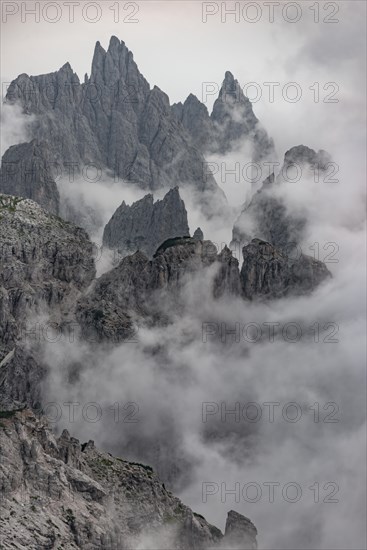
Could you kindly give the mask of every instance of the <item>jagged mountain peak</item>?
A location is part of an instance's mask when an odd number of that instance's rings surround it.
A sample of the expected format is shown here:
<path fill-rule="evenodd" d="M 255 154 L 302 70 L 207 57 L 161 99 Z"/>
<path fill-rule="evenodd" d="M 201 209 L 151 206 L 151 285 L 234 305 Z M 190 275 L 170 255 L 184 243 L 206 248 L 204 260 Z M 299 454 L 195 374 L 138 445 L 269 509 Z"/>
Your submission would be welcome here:
<path fill-rule="evenodd" d="M 140 250 L 151 257 L 161 243 L 170 238 L 186 236 L 189 232 L 187 213 L 184 202 L 180 197 L 178 185 L 168 191 L 162 199 L 155 202 L 152 194 L 146 195 L 141 199 L 128 206 L 123 203 L 115 212 L 104 229 L 103 240 L 104 245 L 112 249 L 116 249 L 123 255 Z"/>
<path fill-rule="evenodd" d="M 190 109 L 199 116 L 199 117 L 204 116 L 209 119 L 209 113 L 207 108 L 205 104 L 204 104 L 198 99 L 196 95 L 190 93 L 186 99 L 184 103 L 184 109 Z"/>
<path fill-rule="evenodd" d="M 138 204 L 149 203 L 153 204 L 154 200 L 154 197 L 152 193 L 149 193 L 134 203 L 132 204 Z M 122 204 L 125 204 L 125 202 L 124 200 Z"/>
<path fill-rule="evenodd" d="M 107 50 L 104 49 L 100 41 L 96 41 L 95 47 L 95 51 L 105 52 L 103 53 L 105 54 L 109 51 L 111 52 L 119 50 L 121 51 L 125 49 L 129 51 L 124 41 L 120 39 L 117 36 L 113 35 L 110 38 Z"/>
<path fill-rule="evenodd" d="M 112 85 L 118 80 L 129 81 L 138 78 L 143 79 L 145 84 L 148 84 L 140 73 L 136 64 L 133 58 L 133 53 L 129 50 L 124 41 L 120 40 L 116 36 L 112 36 L 106 51 L 98 40 L 95 46 L 92 63 L 91 80 L 98 81 L 102 78 L 105 84 Z"/>
<path fill-rule="evenodd" d="M 60 71 L 72 72 L 74 75 L 74 72 L 69 62 L 66 62 L 60 69 Z"/>
<path fill-rule="evenodd" d="M 175 185 L 177 186 L 171 188 L 167 193 L 165 196 L 166 200 L 169 197 L 173 197 L 177 199 L 180 199 L 179 186 Z"/>
<path fill-rule="evenodd" d="M 225 78 L 224 76 L 225 81 L 233 81 L 235 80 L 233 75 L 232 72 L 227 70 L 225 73 Z"/>
<path fill-rule="evenodd" d="M 121 56 L 125 55 L 129 56 L 130 59 L 133 60 L 133 53 L 129 50 L 124 41 L 123 41 L 119 39 L 115 36 L 111 36 L 107 51 L 107 55 L 110 54 L 117 63 L 118 60 Z"/>
<path fill-rule="evenodd" d="M 7 96 L 8 103 L 19 102 L 27 114 L 37 114 L 37 119 L 30 126 L 30 138 L 37 138 L 47 142 L 59 173 L 64 168 L 67 173 L 71 163 L 76 167 L 77 173 L 81 173 L 84 165 L 94 164 L 112 171 L 118 177 L 148 191 L 171 187 L 172 183 L 189 186 L 208 216 L 223 209 L 226 204 L 225 196 L 212 175 L 204 179 L 202 175 L 203 157 L 200 148 L 195 150 L 191 137 L 177 121 L 171 109 L 168 96 L 157 85 L 152 88 L 139 70 L 131 52 L 116 36 L 112 36 L 107 52 L 98 40 L 95 45 L 90 78 L 86 77 L 82 85 L 68 63 L 55 73 L 30 77 L 19 77 L 10 84 Z M 70 206 L 66 205 L 64 216 L 77 221 Z M 72 86 L 64 85 L 70 82 Z"/>
<path fill-rule="evenodd" d="M 119 47 L 120 45 L 125 46 L 125 42 L 121 40 L 117 37 L 114 35 L 112 35 L 110 39 L 109 45 L 109 49 L 113 49 L 115 47 Z"/>
<path fill-rule="evenodd" d="M 226 71 L 224 77 L 219 94 L 219 98 L 224 94 L 229 93 L 227 94 L 235 93 L 239 94 L 240 89 L 241 90 L 238 80 L 234 77 L 233 73 L 229 71 Z M 242 95 L 244 98 L 243 94 Z"/>
<path fill-rule="evenodd" d="M 199 100 L 195 94 L 191 93 L 186 97 L 185 103 L 200 103 L 198 104 L 202 105 L 201 101 Z"/>
<path fill-rule="evenodd" d="M 246 103 L 252 110 L 252 106 L 250 101 L 244 94 L 240 85 L 238 81 L 230 71 L 226 71 L 218 97 L 217 101 L 223 101 L 227 103 Z M 213 112 L 215 117 L 215 110 L 213 106 Z"/>
<path fill-rule="evenodd" d="M 281 191 L 285 183 L 303 180 L 304 182 L 315 177 L 315 170 L 326 171 L 331 160 L 331 155 L 323 150 L 316 151 L 304 145 L 297 145 L 286 151 L 282 167 L 276 177 L 274 173 L 270 174 L 263 182 L 259 190 L 252 196 L 251 201 L 245 204 L 240 215 L 235 222 L 233 229 L 233 238 L 230 246 L 235 249 L 241 244 L 248 244 L 253 237 L 260 237 L 289 253 L 298 246 L 304 236 L 307 225 L 307 218 L 299 213 L 295 214 L 288 209 Z M 275 187 L 279 192 L 274 194 Z"/>
<path fill-rule="evenodd" d="M 318 165 L 323 169 L 331 160 L 331 155 L 326 151 L 322 149 L 316 152 L 315 150 L 309 147 L 302 144 L 300 145 L 294 146 L 287 150 L 284 157 L 284 166 L 291 164 L 307 164 L 311 166 L 314 165 Z"/>
<path fill-rule="evenodd" d="M 207 154 L 225 154 L 231 150 L 241 147 L 245 142 L 249 142 L 253 151 L 253 161 L 275 160 L 275 154 L 273 141 L 259 124 L 258 120 L 254 113 L 250 100 L 245 96 L 239 83 L 230 71 L 226 71 L 218 96 L 215 101 L 210 116 L 206 105 L 199 100 L 194 94 L 189 94 L 184 103 L 180 102 L 173 105 L 171 109 L 174 115 L 188 131 L 197 147 Z"/>

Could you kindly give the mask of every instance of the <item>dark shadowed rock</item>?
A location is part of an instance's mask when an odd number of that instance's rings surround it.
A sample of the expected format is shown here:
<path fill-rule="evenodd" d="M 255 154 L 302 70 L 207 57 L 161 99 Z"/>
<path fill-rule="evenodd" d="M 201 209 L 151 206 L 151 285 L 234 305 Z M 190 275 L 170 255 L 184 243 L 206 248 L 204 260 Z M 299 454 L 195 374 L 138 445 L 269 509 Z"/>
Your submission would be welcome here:
<path fill-rule="evenodd" d="M 257 530 L 253 523 L 246 517 L 232 510 L 228 514 L 225 529 L 225 536 L 222 544 L 228 544 L 228 548 L 242 550 L 257 550 Z"/>
<path fill-rule="evenodd" d="M 136 325 L 168 323 L 167 300 L 173 300 L 172 315 L 177 314 L 184 305 L 184 299 L 180 300 L 180 293 L 195 275 L 202 272 L 205 277 L 205 269 L 216 263 L 218 270 L 212 283 L 213 297 L 219 297 L 226 294 L 234 296 L 240 294 L 238 262 L 227 248 L 218 255 L 214 245 L 209 241 L 200 241 L 189 238 L 174 238 L 164 242 L 150 261 L 141 251 L 123 259 L 118 266 L 96 280 L 92 288 L 79 300 L 76 311 L 77 318 L 82 328 L 82 334 L 89 341 L 104 341 L 115 343 L 133 338 Z"/>
<path fill-rule="evenodd" d="M 243 262 L 240 274 L 243 292 L 245 297 L 251 300 L 260 298 L 267 299 L 274 299 L 289 295 L 305 294 L 310 292 L 331 276 L 325 264 L 308 256 L 302 255 L 296 260 L 292 260 L 281 251 L 269 243 L 258 239 L 253 239 L 249 245 L 243 247 Z"/>
<path fill-rule="evenodd" d="M 16 334 L 18 341 L 16 345 L 3 359 L 0 363 L 0 408 L 5 409 L 19 407 L 26 405 L 30 407 L 34 410 L 40 410 L 43 399 L 43 384 L 48 372 L 47 364 L 42 363 L 39 342 L 42 336 L 41 327 L 39 322 L 38 327 L 34 326 L 20 343 L 19 332 Z M 36 334 L 39 326 L 39 335 Z"/>
<path fill-rule="evenodd" d="M 195 231 L 193 235 L 193 239 L 198 240 L 204 240 L 204 236 L 203 232 L 199 226 Z"/>
<path fill-rule="evenodd" d="M 215 298 L 226 295 L 239 296 L 241 295 L 241 284 L 239 274 L 239 263 L 237 259 L 233 257 L 230 249 L 226 245 L 218 256 L 218 260 L 220 263 L 220 268 L 214 279 L 214 289 L 213 293 Z"/>
<path fill-rule="evenodd" d="M 283 177 L 286 177 L 286 170 L 291 167 L 292 164 L 302 169 L 303 168 L 310 170 L 312 174 L 316 171 L 326 171 L 332 160 L 330 154 L 324 150 L 320 150 L 317 152 L 307 146 L 301 145 L 293 147 L 285 153 L 284 162 L 282 169 L 284 173 Z"/>
<path fill-rule="evenodd" d="M 271 243 L 278 248 L 289 254 L 296 250 L 301 239 L 306 225 L 306 218 L 301 216 L 296 216 L 288 211 L 285 203 L 279 195 L 274 193 L 274 188 L 275 184 L 273 175 L 265 180 L 261 189 L 255 193 L 251 200 L 250 204 L 246 206 L 236 221 L 233 228 L 232 235 L 231 249 L 241 249 L 243 245 L 247 244 L 255 237 Z"/>
<path fill-rule="evenodd" d="M 35 353 L 33 346 L 38 347 L 42 341 L 52 337 L 52 323 L 46 325 L 44 319 L 52 319 L 58 328 L 67 320 L 76 299 L 95 277 L 95 268 L 93 256 L 93 246 L 84 230 L 48 213 L 32 200 L 0 195 L 0 202 L 0 319 L 0 359 L 1 363 L 0 378 L 0 401 L 11 400 L 34 404 L 40 401 L 41 381 L 45 371 Z"/>
<path fill-rule="evenodd" d="M 33 140 L 32 142 L 15 145 L 9 148 L 3 156 L 1 164 L 0 179 L 0 192 L 7 194 L 31 199 L 39 204 L 46 210 L 54 214 L 59 214 L 59 205 L 60 199 L 57 187 L 52 175 L 52 160 L 46 143 Z"/>
<path fill-rule="evenodd" d="M 103 244 L 112 249 L 117 249 L 123 256 L 140 250 L 151 257 L 161 243 L 170 238 L 189 235 L 189 230 L 185 205 L 179 194 L 178 186 L 168 192 L 163 199 L 153 202 L 153 195 L 150 194 L 129 206 L 123 202 L 106 225 L 103 236 Z"/>
<path fill-rule="evenodd" d="M 213 134 L 214 130 L 207 108 L 195 95 L 189 94 L 184 103 L 177 103 L 172 106 L 172 111 L 174 115 L 188 131 L 193 140 L 194 145 L 204 152 L 204 153 L 208 151 L 214 138 Z"/>

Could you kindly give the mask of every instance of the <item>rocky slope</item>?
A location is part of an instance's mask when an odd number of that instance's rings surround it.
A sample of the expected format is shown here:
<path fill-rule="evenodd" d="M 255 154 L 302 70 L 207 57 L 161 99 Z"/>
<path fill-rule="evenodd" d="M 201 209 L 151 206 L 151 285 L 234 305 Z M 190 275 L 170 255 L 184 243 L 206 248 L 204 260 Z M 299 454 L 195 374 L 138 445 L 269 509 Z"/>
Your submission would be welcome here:
<path fill-rule="evenodd" d="M 34 404 L 41 402 L 41 383 L 47 370 L 40 360 L 37 349 L 46 338 L 52 336 L 52 322 L 58 327 L 72 319 L 71 310 L 76 298 L 86 289 L 95 277 L 95 268 L 93 254 L 93 246 L 84 230 L 48 213 L 33 201 L 4 195 L 0 195 L 0 384 L 0 402 L 10 404 L 14 402 Z M 49 321 L 46 336 L 43 330 L 45 325 L 45 321 Z"/>
<path fill-rule="evenodd" d="M 25 199 L 20 200 L 10 196 L 0 195 L 0 286 L 1 306 L 0 329 L 2 357 L 11 350 L 18 337 L 25 333 L 27 315 L 32 311 L 32 315 L 52 313 L 55 317 L 67 315 L 70 304 L 80 292 L 88 286 L 95 277 L 95 268 L 93 256 L 93 246 L 84 230 L 48 213 L 33 201 Z"/>
<path fill-rule="evenodd" d="M 60 196 L 55 182 L 52 175 L 52 160 L 46 143 L 35 140 L 31 142 L 12 146 L 4 154 L 1 162 L 0 179 L 0 192 L 5 194 L 18 196 L 31 199 L 37 202 L 46 210 L 54 214 L 59 214 Z"/>
<path fill-rule="evenodd" d="M 163 199 L 154 202 L 151 194 L 147 195 L 142 199 L 129 206 L 124 202 L 119 207 L 105 227 L 103 237 L 103 245 L 111 249 L 115 249 L 124 256 L 140 250 L 150 258 L 160 245 L 169 238 L 188 236 L 189 230 L 185 205 L 179 194 L 178 186 L 167 193 Z"/>
<path fill-rule="evenodd" d="M 227 248 L 218 255 L 214 245 L 209 241 L 200 241 L 192 238 L 180 239 L 170 239 L 163 244 L 151 260 L 140 251 L 123 259 L 118 266 L 96 280 L 92 288 L 80 298 L 76 311 L 78 321 L 82 327 L 84 337 L 91 341 L 107 341 L 116 343 L 130 338 L 134 332 L 134 328 L 138 323 L 149 324 L 168 322 L 168 304 L 172 304 L 172 318 L 184 307 L 185 299 L 181 294 L 194 276 L 201 273 L 208 278 L 208 283 L 212 285 L 213 296 L 218 297 L 228 294 L 240 295 L 240 284 L 238 262 Z M 211 266 L 216 268 L 215 274 L 205 271 Z"/>
<path fill-rule="evenodd" d="M 34 415 L 30 410 L 25 409 L 19 412 L 0 412 L 0 447 L 1 453 L 0 472 L 1 544 L 4 549 L 28 549 L 37 550 L 55 548 L 72 548 L 115 550 L 136 548 L 185 549 L 226 548 L 257 549 L 256 529 L 250 520 L 232 511 L 228 515 L 225 536 L 201 516 L 194 513 L 167 490 L 150 467 L 129 462 L 98 450 L 92 441 L 82 444 L 65 430 L 58 438 L 51 432 L 44 418 Z"/>

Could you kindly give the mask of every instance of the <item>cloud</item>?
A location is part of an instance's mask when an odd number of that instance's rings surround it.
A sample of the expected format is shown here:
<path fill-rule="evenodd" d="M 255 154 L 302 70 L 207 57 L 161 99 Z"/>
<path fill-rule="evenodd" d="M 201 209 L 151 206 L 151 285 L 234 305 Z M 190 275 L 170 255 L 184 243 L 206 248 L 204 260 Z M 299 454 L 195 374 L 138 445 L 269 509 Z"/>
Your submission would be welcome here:
<path fill-rule="evenodd" d="M 330 208 L 331 216 L 318 219 L 314 229 L 319 239 L 331 235 L 340 246 L 339 264 L 329 264 L 334 278 L 310 296 L 280 300 L 266 305 L 231 299 L 213 302 L 210 298 L 211 271 L 190 282 L 183 291 L 184 309 L 176 316 L 167 310 L 173 322 L 166 327 L 139 330 L 137 343 L 125 344 L 111 350 L 89 348 L 86 344 L 48 344 L 46 355 L 53 370 L 46 399 L 59 402 L 78 401 L 75 421 L 67 427 L 81 439 L 94 438 L 98 444 L 114 453 L 154 465 L 165 479 L 179 489 L 183 500 L 214 523 L 221 525 L 228 509 L 234 508 L 250 517 L 258 527 L 260 548 L 363 548 L 363 491 L 360 484 L 364 474 L 363 448 L 364 412 L 364 358 L 365 312 L 363 296 L 363 256 L 364 230 L 360 224 L 336 224 L 344 215 L 343 209 Z M 254 424 L 242 416 L 238 422 L 233 414 L 213 414 L 203 423 L 203 403 L 215 403 L 232 411 L 239 402 L 242 407 L 253 401 L 261 408 L 262 418 Z M 230 492 L 238 482 L 241 488 L 249 482 L 259 485 L 263 495 L 257 503 L 236 500 L 231 493 L 221 499 L 221 483 Z M 94 423 L 82 418 L 82 406 L 90 402 L 99 403 L 104 412 L 100 422 Z M 288 483 L 298 483 L 303 494 L 297 503 L 286 502 L 281 492 Z M 303 413 L 296 424 L 284 418 L 283 407 L 295 402 Z M 298 325 L 303 333 L 297 343 L 288 342 L 282 331 L 289 323 Z M 227 343 L 221 343 L 220 327 L 223 322 L 229 332 L 239 322 L 241 329 L 240 342 L 232 342 L 233 335 L 227 334 Z M 243 327 L 261 326 L 263 337 L 258 343 L 251 342 L 251 331 L 244 338 Z M 303 192 L 302 201 L 311 211 L 316 204 L 313 186 Z M 203 482 L 213 482 L 219 491 L 202 502 Z M 203 342 L 203 323 L 214 323 L 218 332 Z M 80 365 L 79 381 L 67 382 L 68 367 Z M 279 483 L 274 504 L 268 501 L 268 482 Z M 268 322 L 278 323 L 273 343 L 269 340 Z M 263 404 L 280 403 L 274 408 L 275 422 L 269 422 L 269 407 Z M 66 425 L 68 407 L 63 407 L 62 427 Z M 323 502 L 335 491 L 338 502 Z M 316 487 L 320 494 L 319 502 L 315 502 Z M 291 407 L 288 412 L 291 419 L 295 412 Z M 119 422 L 113 417 L 119 408 Z M 254 414 L 254 409 L 248 408 L 248 415 Z M 354 201 L 355 213 L 360 209 Z"/>
<path fill-rule="evenodd" d="M 1 141 L 0 156 L 2 156 L 9 147 L 29 140 L 30 136 L 29 132 L 30 126 L 34 120 L 34 115 L 24 115 L 20 106 L 15 104 L 14 105 L 2 104 L 1 109 L 0 123 L 1 133 Z"/>

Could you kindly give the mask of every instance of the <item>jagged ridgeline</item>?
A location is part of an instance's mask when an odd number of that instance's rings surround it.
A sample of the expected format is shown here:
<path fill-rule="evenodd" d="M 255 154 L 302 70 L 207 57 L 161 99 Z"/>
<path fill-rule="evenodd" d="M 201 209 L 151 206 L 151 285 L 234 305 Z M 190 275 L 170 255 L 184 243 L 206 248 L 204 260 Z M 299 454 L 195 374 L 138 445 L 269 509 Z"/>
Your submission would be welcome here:
<path fill-rule="evenodd" d="M 0 187 L 1 192 L 16 194 L 33 199 L 52 212 L 58 212 L 59 200 L 53 178 L 63 170 L 74 177 L 81 173 L 85 165 L 97 166 L 102 170 L 108 170 L 115 178 L 131 182 L 138 187 L 153 192 L 158 189 L 179 186 L 188 187 L 207 215 L 222 212 L 226 205 L 225 195 L 207 168 L 204 155 L 211 153 L 223 153 L 248 141 L 251 145 L 254 161 L 275 159 L 273 143 L 254 115 L 251 104 L 230 72 L 226 72 L 223 84 L 210 115 L 205 105 L 191 94 L 183 104 L 170 105 L 168 96 L 155 85 L 152 89 L 140 71 L 124 42 L 112 36 L 107 52 L 98 41 L 95 47 L 90 76 L 81 83 L 68 62 L 56 72 L 38 76 L 19 75 L 9 86 L 6 97 L 7 104 L 20 103 L 24 113 L 35 116 L 30 129 L 30 137 L 37 142 L 13 146 L 4 156 Z M 36 170 L 29 170 L 29 158 L 33 153 Z"/>
<path fill-rule="evenodd" d="M 25 409 L 24 411 L 0 412 L 0 447 L 2 459 L 1 520 L 2 547 L 37 550 L 55 547 L 69 549 L 81 548 L 110 550 L 140 548 L 143 541 L 151 548 L 174 550 L 191 549 L 195 550 L 232 548 L 257 549 L 257 530 L 249 519 L 233 511 L 228 512 L 224 536 L 220 530 L 206 521 L 204 517 L 193 512 L 168 490 L 150 467 L 118 458 L 97 449 L 92 440 L 82 444 L 65 430 L 57 439 L 43 418 Z"/>
<path fill-rule="evenodd" d="M 119 207 L 105 227 L 103 235 L 103 244 L 111 249 L 115 249 L 124 256 L 140 250 L 151 258 L 159 246 L 167 239 L 189 235 L 187 213 L 184 202 L 180 197 L 178 186 L 168 192 L 162 200 L 154 201 L 152 194 L 148 194 L 142 199 L 129 206 L 124 202 Z"/>

